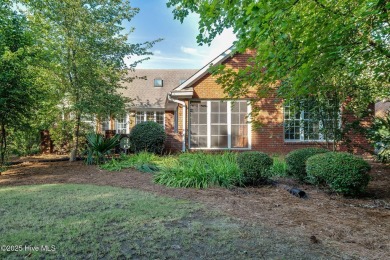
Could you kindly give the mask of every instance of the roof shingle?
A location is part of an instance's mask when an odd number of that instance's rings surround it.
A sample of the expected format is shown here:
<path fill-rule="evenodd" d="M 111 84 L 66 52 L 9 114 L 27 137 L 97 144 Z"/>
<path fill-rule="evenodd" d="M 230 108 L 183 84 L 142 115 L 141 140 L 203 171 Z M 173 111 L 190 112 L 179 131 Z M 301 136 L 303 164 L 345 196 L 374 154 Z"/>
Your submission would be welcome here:
<path fill-rule="evenodd" d="M 195 69 L 137 69 L 134 71 L 128 71 L 128 77 L 137 77 L 131 82 L 124 82 L 123 85 L 127 88 L 120 91 L 125 96 L 134 99 L 130 107 L 134 109 L 141 108 L 160 109 L 164 108 L 167 94 L 175 88 L 180 85 L 180 80 L 186 80 L 198 71 Z M 163 79 L 163 87 L 154 87 L 154 79 Z"/>

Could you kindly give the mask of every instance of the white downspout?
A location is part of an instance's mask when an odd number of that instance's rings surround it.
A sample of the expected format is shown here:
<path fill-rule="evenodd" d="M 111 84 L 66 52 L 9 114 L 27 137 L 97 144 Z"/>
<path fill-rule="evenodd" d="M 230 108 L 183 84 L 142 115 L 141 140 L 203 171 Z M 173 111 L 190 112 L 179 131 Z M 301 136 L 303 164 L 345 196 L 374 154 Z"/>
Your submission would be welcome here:
<path fill-rule="evenodd" d="M 179 101 L 181 100 L 174 99 L 171 97 L 172 93 L 173 92 L 169 92 L 168 95 L 168 100 L 182 105 L 183 109 L 183 120 L 182 143 L 182 152 L 185 152 L 186 142 L 185 143 L 186 139 L 186 105 L 184 101 Z"/>

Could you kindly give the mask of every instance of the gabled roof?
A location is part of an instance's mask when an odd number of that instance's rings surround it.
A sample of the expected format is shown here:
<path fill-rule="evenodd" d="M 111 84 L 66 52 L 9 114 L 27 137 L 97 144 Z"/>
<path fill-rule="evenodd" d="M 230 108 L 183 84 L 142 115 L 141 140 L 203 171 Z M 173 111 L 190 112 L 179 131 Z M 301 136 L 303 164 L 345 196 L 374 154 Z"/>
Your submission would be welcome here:
<path fill-rule="evenodd" d="M 181 84 L 176 88 L 172 90 L 171 94 L 174 96 L 180 96 L 183 94 L 187 94 L 188 91 L 193 91 L 192 87 L 193 83 L 194 83 L 207 74 L 210 67 L 216 65 L 218 65 L 225 61 L 227 58 L 231 57 L 232 52 L 233 50 L 233 46 L 229 48 L 214 59 L 199 70 L 184 82 Z"/>
<path fill-rule="evenodd" d="M 134 71 L 128 71 L 128 77 L 135 77 L 132 82 L 127 82 L 121 83 L 128 89 L 122 89 L 121 91 L 124 96 L 134 99 L 129 109 L 164 109 L 167 94 L 180 84 L 180 80 L 186 80 L 198 70 L 193 69 L 137 69 Z M 163 87 L 154 87 L 154 79 L 163 79 Z"/>

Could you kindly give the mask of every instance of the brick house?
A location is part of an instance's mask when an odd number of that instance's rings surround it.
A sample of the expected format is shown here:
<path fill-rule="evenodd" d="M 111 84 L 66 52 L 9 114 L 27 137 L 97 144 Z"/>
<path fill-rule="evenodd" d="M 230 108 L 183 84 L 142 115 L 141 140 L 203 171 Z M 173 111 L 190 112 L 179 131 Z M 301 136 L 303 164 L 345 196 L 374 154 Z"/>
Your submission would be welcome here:
<path fill-rule="evenodd" d="M 248 58 L 253 54 L 249 51 L 245 53 L 232 55 L 231 48 L 217 57 L 182 84 L 169 93 L 167 99 L 167 104 L 176 103 L 178 107 L 178 132 L 176 133 L 171 129 L 167 129 L 170 139 L 175 141 L 176 146 L 171 148 L 177 149 L 177 143 L 181 144 L 182 150 L 253 150 L 262 151 L 270 154 L 275 153 L 287 153 L 292 150 L 312 146 L 326 146 L 326 142 L 320 131 L 320 123 L 310 119 L 310 114 L 305 111 L 294 112 L 288 104 L 284 104 L 280 98 L 272 97 L 259 99 L 253 104 L 261 109 L 255 120 L 262 122 L 262 126 L 258 129 L 254 128 L 251 123 L 250 113 L 252 108 L 248 101 L 258 99 L 252 92 L 233 102 L 227 99 L 221 87 L 216 83 L 215 79 L 208 71 L 209 65 L 223 64 L 230 68 L 236 69 L 246 66 Z M 361 134 L 351 130 L 348 135 L 348 143 L 342 143 L 338 145 L 338 149 L 344 151 L 348 150 L 355 153 L 363 153 L 371 149 L 368 142 Z M 344 111 L 340 122 L 344 123 L 354 121 L 354 116 Z M 363 120 L 358 123 L 363 126 L 370 122 Z M 169 148 L 172 140 L 166 146 Z"/>
<path fill-rule="evenodd" d="M 122 90 L 121 94 L 132 99 L 132 102 L 127 105 L 127 114 L 114 118 L 108 117 L 96 126 L 97 131 L 102 133 L 106 132 L 114 131 L 119 134 L 129 134 L 133 126 L 144 121 L 154 121 L 162 125 L 167 129 L 171 129 L 175 124 L 174 115 L 174 111 L 166 111 L 165 103 L 168 93 L 198 71 L 194 69 L 137 69 L 137 71 L 128 71 L 128 77 L 133 78 L 132 82 L 124 82 L 122 86 L 127 87 Z"/>
<path fill-rule="evenodd" d="M 251 94 L 233 102 L 227 99 L 220 85 L 215 82 L 215 78 L 209 73 L 209 65 L 223 64 L 233 69 L 246 66 L 248 58 L 253 54 L 249 52 L 231 55 L 231 49 L 229 49 L 199 70 L 136 70 L 135 75 L 139 78 L 127 84 L 127 90 L 122 94 L 135 99 L 127 114 L 121 118 L 108 120 L 102 124 L 101 130 L 114 130 L 118 133 L 128 133 L 135 124 L 148 120 L 155 121 L 163 125 L 168 136 L 166 147 L 166 151 L 225 150 L 234 150 L 238 151 L 253 150 L 262 151 L 270 154 L 275 153 L 287 153 L 292 150 L 312 146 L 325 146 L 326 142 L 321 134 L 319 123 L 309 119 L 310 115 L 304 111 L 294 112 L 278 98 L 272 97 L 259 99 L 254 104 L 261 109 L 257 119 L 262 122 L 262 128 L 254 129 L 249 115 L 252 109 L 248 101 L 256 97 Z M 363 153 L 369 146 L 367 140 L 357 133 L 351 132 L 348 145 L 342 144 L 338 146 L 338 150 L 349 150 L 355 153 Z M 349 121 L 354 116 L 346 115 Z M 361 124 L 368 123 L 362 120 Z"/>

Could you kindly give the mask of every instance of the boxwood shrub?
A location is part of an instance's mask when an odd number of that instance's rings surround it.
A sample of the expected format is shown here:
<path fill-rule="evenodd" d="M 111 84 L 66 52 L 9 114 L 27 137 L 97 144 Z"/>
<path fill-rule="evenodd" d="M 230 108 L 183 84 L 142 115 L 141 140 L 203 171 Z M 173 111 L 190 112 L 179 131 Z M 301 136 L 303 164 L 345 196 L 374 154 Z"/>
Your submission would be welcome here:
<path fill-rule="evenodd" d="M 287 154 L 286 158 L 285 158 L 287 166 L 287 174 L 291 176 L 293 176 L 299 179 L 300 180 L 305 180 L 307 176 L 306 171 L 306 162 L 308 158 L 312 156 L 317 154 L 329 152 L 329 150 L 323 148 L 319 148 L 312 147 L 308 148 L 298 149 Z"/>
<path fill-rule="evenodd" d="M 166 134 L 163 127 L 159 124 L 151 121 L 142 122 L 134 126 L 131 132 L 129 137 L 131 145 L 131 150 L 137 153 L 143 151 L 149 152 L 157 154 L 161 154 L 164 148 L 164 144 L 166 139 Z"/>
<path fill-rule="evenodd" d="M 324 184 L 334 191 L 346 195 L 356 195 L 364 191 L 368 184 L 370 179 L 369 172 L 371 168 L 369 164 L 361 158 L 355 156 L 351 154 L 340 152 L 330 152 L 328 153 L 318 154 L 311 157 L 307 160 L 306 166 L 306 170 L 308 174 L 308 180 L 314 184 Z"/>
<path fill-rule="evenodd" d="M 273 161 L 271 157 L 264 153 L 255 151 L 245 152 L 239 153 L 237 157 L 237 161 L 238 165 L 242 172 L 243 176 L 243 180 L 244 184 L 249 184 L 254 185 L 259 183 L 267 179 L 270 175 L 270 169 L 273 164 Z"/>

